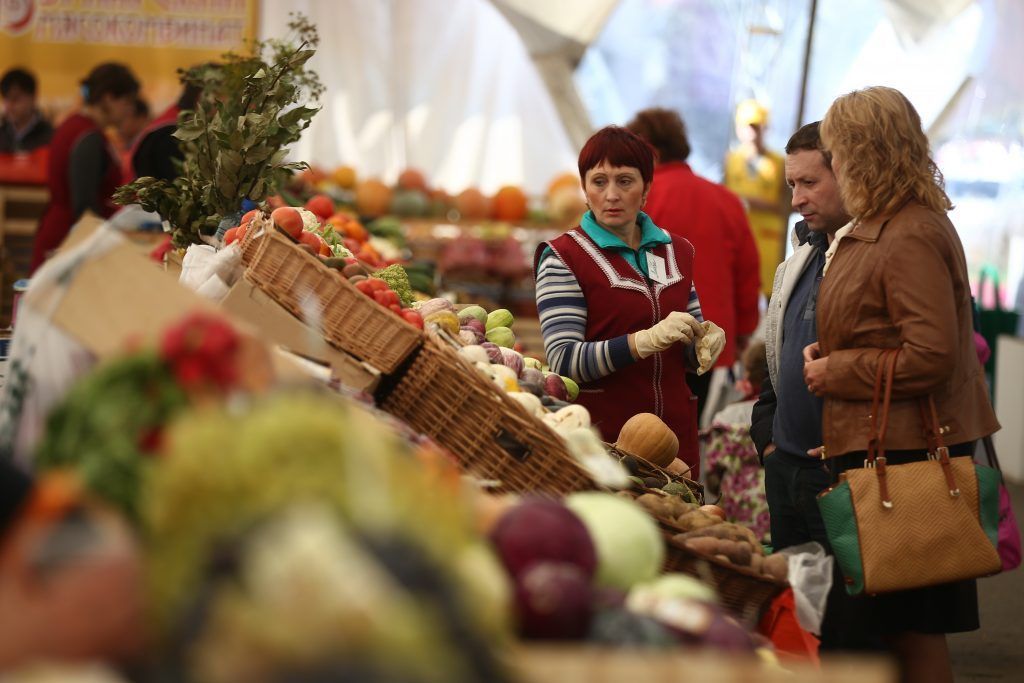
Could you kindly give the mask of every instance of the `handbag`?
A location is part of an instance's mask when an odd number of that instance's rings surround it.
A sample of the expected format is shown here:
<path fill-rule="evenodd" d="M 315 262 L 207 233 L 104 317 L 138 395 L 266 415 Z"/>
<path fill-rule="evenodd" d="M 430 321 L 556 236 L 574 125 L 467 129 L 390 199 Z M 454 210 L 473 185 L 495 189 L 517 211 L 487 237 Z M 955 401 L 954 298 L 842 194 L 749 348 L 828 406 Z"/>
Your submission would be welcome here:
<path fill-rule="evenodd" d="M 1010 496 L 1002 477 L 1001 469 L 991 436 L 985 436 L 983 441 L 989 466 L 999 473 L 999 509 L 998 542 L 997 549 L 1002 562 L 1002 570 L 1007 571 L 1017 568 L 1021 562 L 1021 534 L 1012 508 Z"/>
<path fill-rule="evenodd" d="M 876 375 L 871 416 L 871 435 L 864 467 L 843 471 L 838 483 L 820 493 L 817 499 L 832 549 L 842 571 L 848 594 L 878 594 L 936 585 L 999 573 L 1003 564 L 997 551 L 999 510 L 998 471 L 974 464 L 971 457 L 950 457 L 941 434 L 933 398 L 921 399 L 919 406 L 928 445 L 927 460 L 888 466 L 883 445 L 888 422 L 897 350 L 883 353 Z"/>

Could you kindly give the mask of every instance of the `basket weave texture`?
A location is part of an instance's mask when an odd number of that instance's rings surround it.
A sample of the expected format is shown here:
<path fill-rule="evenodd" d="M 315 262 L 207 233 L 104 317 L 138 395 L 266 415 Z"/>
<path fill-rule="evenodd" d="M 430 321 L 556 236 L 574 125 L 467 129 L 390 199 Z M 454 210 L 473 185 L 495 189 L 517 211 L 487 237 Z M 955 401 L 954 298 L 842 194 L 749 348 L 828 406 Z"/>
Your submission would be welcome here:
<path fill-rule="evenodd" d="M 694 576 L 715 588 L 723 607 L 747 627 L 755 627 L 773 599 L 790 586 L 787 582 L 764 576 L 754 571 L 695 551 L 672 539 L 673 532 L 666 531 L 663 525 L 663 530 L 666 546 L 666 556 L 662 568 L 667 572 L 677 572 Z"/>
<path fill-rule="evenodd" d="M 422 343 L 424 336 L 422 332 L 360 292 L 337 271 L 326 266 L 315 257 L 303 251 L 287 237 L 274 230 L 254 231 L 251 226 L 243 241 L 243 260 L 251 232 L 264 232 L 251 238 L 256 245 L 246 269 L 246 277 L 294 315 L 317 329 L 321 329 L 326 341 L 387 373 L 395 371 Z"/>
<path fill-rule="evenodd" d="M 477 371 L 441 340 L 429 336 L 400 380 L 381 402 L 382 408 L 449 449 L 463 468 L 482 479 L 499 481 L 503 489 L 516 493 L 560 495 L 595 488 L 593 482 L 578 464 L 558 435 Z"/>

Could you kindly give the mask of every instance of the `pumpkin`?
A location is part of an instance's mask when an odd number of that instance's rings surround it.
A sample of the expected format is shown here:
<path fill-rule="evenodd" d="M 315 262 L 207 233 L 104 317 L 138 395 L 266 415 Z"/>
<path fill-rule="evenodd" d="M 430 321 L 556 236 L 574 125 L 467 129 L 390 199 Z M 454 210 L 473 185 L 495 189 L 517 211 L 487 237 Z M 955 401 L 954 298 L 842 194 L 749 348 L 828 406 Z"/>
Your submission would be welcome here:
<path fill-rule="evenodd" d="M 630 418 L 621 428 L 615 446 L 620 450 L 643 459 L 660 467 L 668 466 L 677 456 L 679 449 L 678 439 L 672 430 L 656 415 L 649 413 L 640 413 Z"/>
<path fill-rule="evenodd" d="M 397 180 L 397 187 L 403 190 L 417 190 L 425 193 L 428 189 L 425 177 L 421 171 L 411 168 L 407 168 L 400 173 Z"/>
<path fill-rule="evenodd" d="M 460 193 L 455 199 L 455 207 L 463 219 L 472 220 L 481 220 L 486 218 L 489 212 L 489 202 L 485 196 L 478 190 L 474 188 L 469 188 Z"/>
<path fill-rule="evenodd" d="M 375 217 L 386 214 L 390 206 L 392 192 L 385 184 L 378 180 L 370 179 L 357 183 L 355 201 L 358 212 L 362 215 Z"/>
<path fill-rule="evenodd" d="M 566 188 L 574 191 L 578 193 L 581 192 L 581 182 L 578 174 L 570 172 L 566 172 L 558 175 L 549 183 L 547 190 L 547 196 L 550 197 L 560 190 Z"/>
<path fill-rule="evenodd" d="M 520 188 L 513 186 L 503 186 L 496 194 L 493 199 L 492 206 L 493 217 L 497 220 L 514 222 L 523 220 L 527 216 L 528 201 L 526 196 Z"/>

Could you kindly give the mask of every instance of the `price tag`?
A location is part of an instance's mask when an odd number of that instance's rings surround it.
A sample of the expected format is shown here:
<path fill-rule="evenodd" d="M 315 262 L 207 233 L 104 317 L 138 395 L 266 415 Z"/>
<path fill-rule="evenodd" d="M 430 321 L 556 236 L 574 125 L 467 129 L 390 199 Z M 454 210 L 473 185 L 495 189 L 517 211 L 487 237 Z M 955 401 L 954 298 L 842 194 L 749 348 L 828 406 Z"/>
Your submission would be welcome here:
<path fill-rule="evenodd" d="M 666 271 L 666 264 L 665 259 L 650 252 L 647 252 L 646 257 L 647 257 L 648 273 L 650 279 L 661 284 L 667 284 L 668 277 Z"/>

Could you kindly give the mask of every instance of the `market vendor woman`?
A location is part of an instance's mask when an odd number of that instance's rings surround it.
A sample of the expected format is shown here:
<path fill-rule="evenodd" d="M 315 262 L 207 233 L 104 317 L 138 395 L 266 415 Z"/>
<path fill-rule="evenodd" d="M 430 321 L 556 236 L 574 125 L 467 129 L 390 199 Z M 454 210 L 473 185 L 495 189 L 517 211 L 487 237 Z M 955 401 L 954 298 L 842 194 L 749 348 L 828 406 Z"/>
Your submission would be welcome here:
<path fill-rule="evenodd" d="M 703 321 L 699 300 L 691 279 L 694 250 L 690 243 L 659 228 L 641 210 L 651 186 L 655 154 L 645 141 L 624 128 L 609 126 L 591 136 L 579 155 L 579 172 L 589 208 L 580 225 L 538 247 L 536 255 L 536 297 L 547 359 L 552 371 L 575 379 L 581 387 L 578 402 L 590 411 L 592 420 L 606 441 L 614 442 L 623 423 L 636 413 L 652 413 L 664 420 L 680 440 L 679 456 L 696 474 L 698 463 L 696 402 L 686 385 L 685 372 L 710 370 L 724 344 L 724 333 L 715 324 Z"/>

